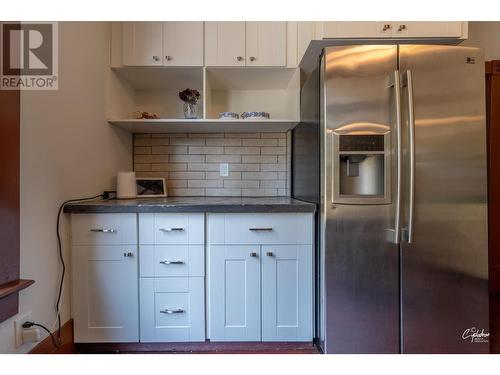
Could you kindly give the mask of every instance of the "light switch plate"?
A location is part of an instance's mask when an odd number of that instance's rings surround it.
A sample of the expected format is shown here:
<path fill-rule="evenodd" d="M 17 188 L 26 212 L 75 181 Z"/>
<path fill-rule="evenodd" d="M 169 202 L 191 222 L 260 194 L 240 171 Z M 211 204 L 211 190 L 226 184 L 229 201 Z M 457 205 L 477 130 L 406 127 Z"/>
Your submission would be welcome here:
<path fill-rule="evenodd" d="M 220 176 L 225 177 L 227 177 L 229 173 L 228 163 L 220 163 Z"/>

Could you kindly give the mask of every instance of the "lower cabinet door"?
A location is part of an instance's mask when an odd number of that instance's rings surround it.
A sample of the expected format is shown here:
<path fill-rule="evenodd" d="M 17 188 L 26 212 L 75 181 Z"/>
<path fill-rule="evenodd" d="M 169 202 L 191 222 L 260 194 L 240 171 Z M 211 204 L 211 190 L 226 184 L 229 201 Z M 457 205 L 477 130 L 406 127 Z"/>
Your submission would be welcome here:
<path fill-rule="evenodd" d="M 137 342 L 139 329 L 138 312 L 138 292 L 137 281 L 138 277 L 137 246 L 116 246 L 73 246 L 72 250 L 73 266 L 73 297 L 74 341 L 78 343 L 105 342 Z"/>
<path fill-rule="evenodd" d="M 194 277 L 190 278 L 140 278 L 140 342 L 176 342 L 205 341 L 204 277 Z"/>
<path fill-rule="evenodd" d="M 210 341 L 261 341 L 260 266 L 260 246 L 242 245 L 231 246 L 225 245 L 223 246 L 210 246 L 210 284 L 209 289 L 210 293 L 209 304 Z"/>
<path fill-rule="evenodd" d="M 311 341 L 313 337 L 313 306 L 312 245 L 275 245 L 275 246 L 262 246 L 262 341 Z"/>

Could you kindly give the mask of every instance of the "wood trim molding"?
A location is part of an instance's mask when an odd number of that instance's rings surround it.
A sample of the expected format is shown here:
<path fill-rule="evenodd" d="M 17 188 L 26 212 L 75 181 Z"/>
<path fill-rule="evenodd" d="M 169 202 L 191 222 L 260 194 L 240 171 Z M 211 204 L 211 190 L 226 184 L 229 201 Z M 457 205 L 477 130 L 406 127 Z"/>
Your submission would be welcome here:
<path fill-rule="evenodd" d="M 69 319 L 61 328 L 61 346 L 58 348 L 54 347 L 50 336 L 47 337 L 33 348 L 28 354 L 57 354 L 74 353 L 73 324 L 73 319 Z M 57 329 L 53 334 L 56 340 L 59 332 Z"/>
<path fill-rule="evenodd" d="M 19 279 L 0 285 L 0 299 L 4 298 L 14 293 L 17 293 L 22 290 L 26 288 L 34 283 L 34 280 L 24 279 Z"/>

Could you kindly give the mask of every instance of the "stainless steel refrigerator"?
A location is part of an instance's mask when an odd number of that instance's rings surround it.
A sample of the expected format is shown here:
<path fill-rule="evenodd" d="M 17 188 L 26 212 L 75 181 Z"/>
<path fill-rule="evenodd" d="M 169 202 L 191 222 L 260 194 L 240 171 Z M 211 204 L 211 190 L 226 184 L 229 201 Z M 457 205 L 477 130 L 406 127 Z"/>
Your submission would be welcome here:
<path fill-rule="evenodd" d="M 318 203 L 317 310 L 317 334 L 321 348 L 328 353 L 487 353 L 489 326 L 487 226 L 487 203 L 484 65 L 481 49 L 434 45 L 356 45 L 325 48 L 317 70 L 306 81 L 302 91 L 302 121 L 293 134 L 293 197 Z"/>

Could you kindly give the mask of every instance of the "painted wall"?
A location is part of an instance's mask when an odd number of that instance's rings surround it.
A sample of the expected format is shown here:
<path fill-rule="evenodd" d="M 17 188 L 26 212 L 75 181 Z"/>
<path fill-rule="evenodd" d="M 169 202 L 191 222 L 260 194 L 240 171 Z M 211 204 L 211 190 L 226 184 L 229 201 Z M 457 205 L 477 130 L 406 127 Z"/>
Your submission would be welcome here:
<path fill-rule="evenodd" d="M 500 59 L 500 22 L 469 22 L 469 39 L 465 41 L 461 45 L 479 47 L 484 49 L 486 61 L 491 60 Z"/>
<path fill-rule="evenodd" d="M 42 92 L 26 91 L 21 94 L 21 277 L 37 280 L 35 284 L 20 294 L 20 316 L 31 310 L 32 319 L 47 326 L 52 326 L 55 319 L 55 305 L 60 267 L 58 258 L 55 227 L 57 210 L 60 204 L 67 199 L 98 194 L 104 190 L 112 188 L 117 170 L 132 169 L 132 139 L 131 135 L 108 125 L 106 121 L 106 105 L 109 74 L 109 23 L 59 23 L 59 90 Z M 29 351 L 33 345 L 26 344 L 19 348 L 14 348 L 14 317 L 0 324 L 0 353 L 23 352 Z M 69 293 L 71 270 L 68 270 L 62 304 L 63 323 L 70 318 L 70 297 Z M 65 251 L 66 263 L 71 263 L 67 245 Z M 63 229 L 67 244 L 68 231 Z M 63 222 L 63 227 L 67 228 L 67 217 Z"/>

